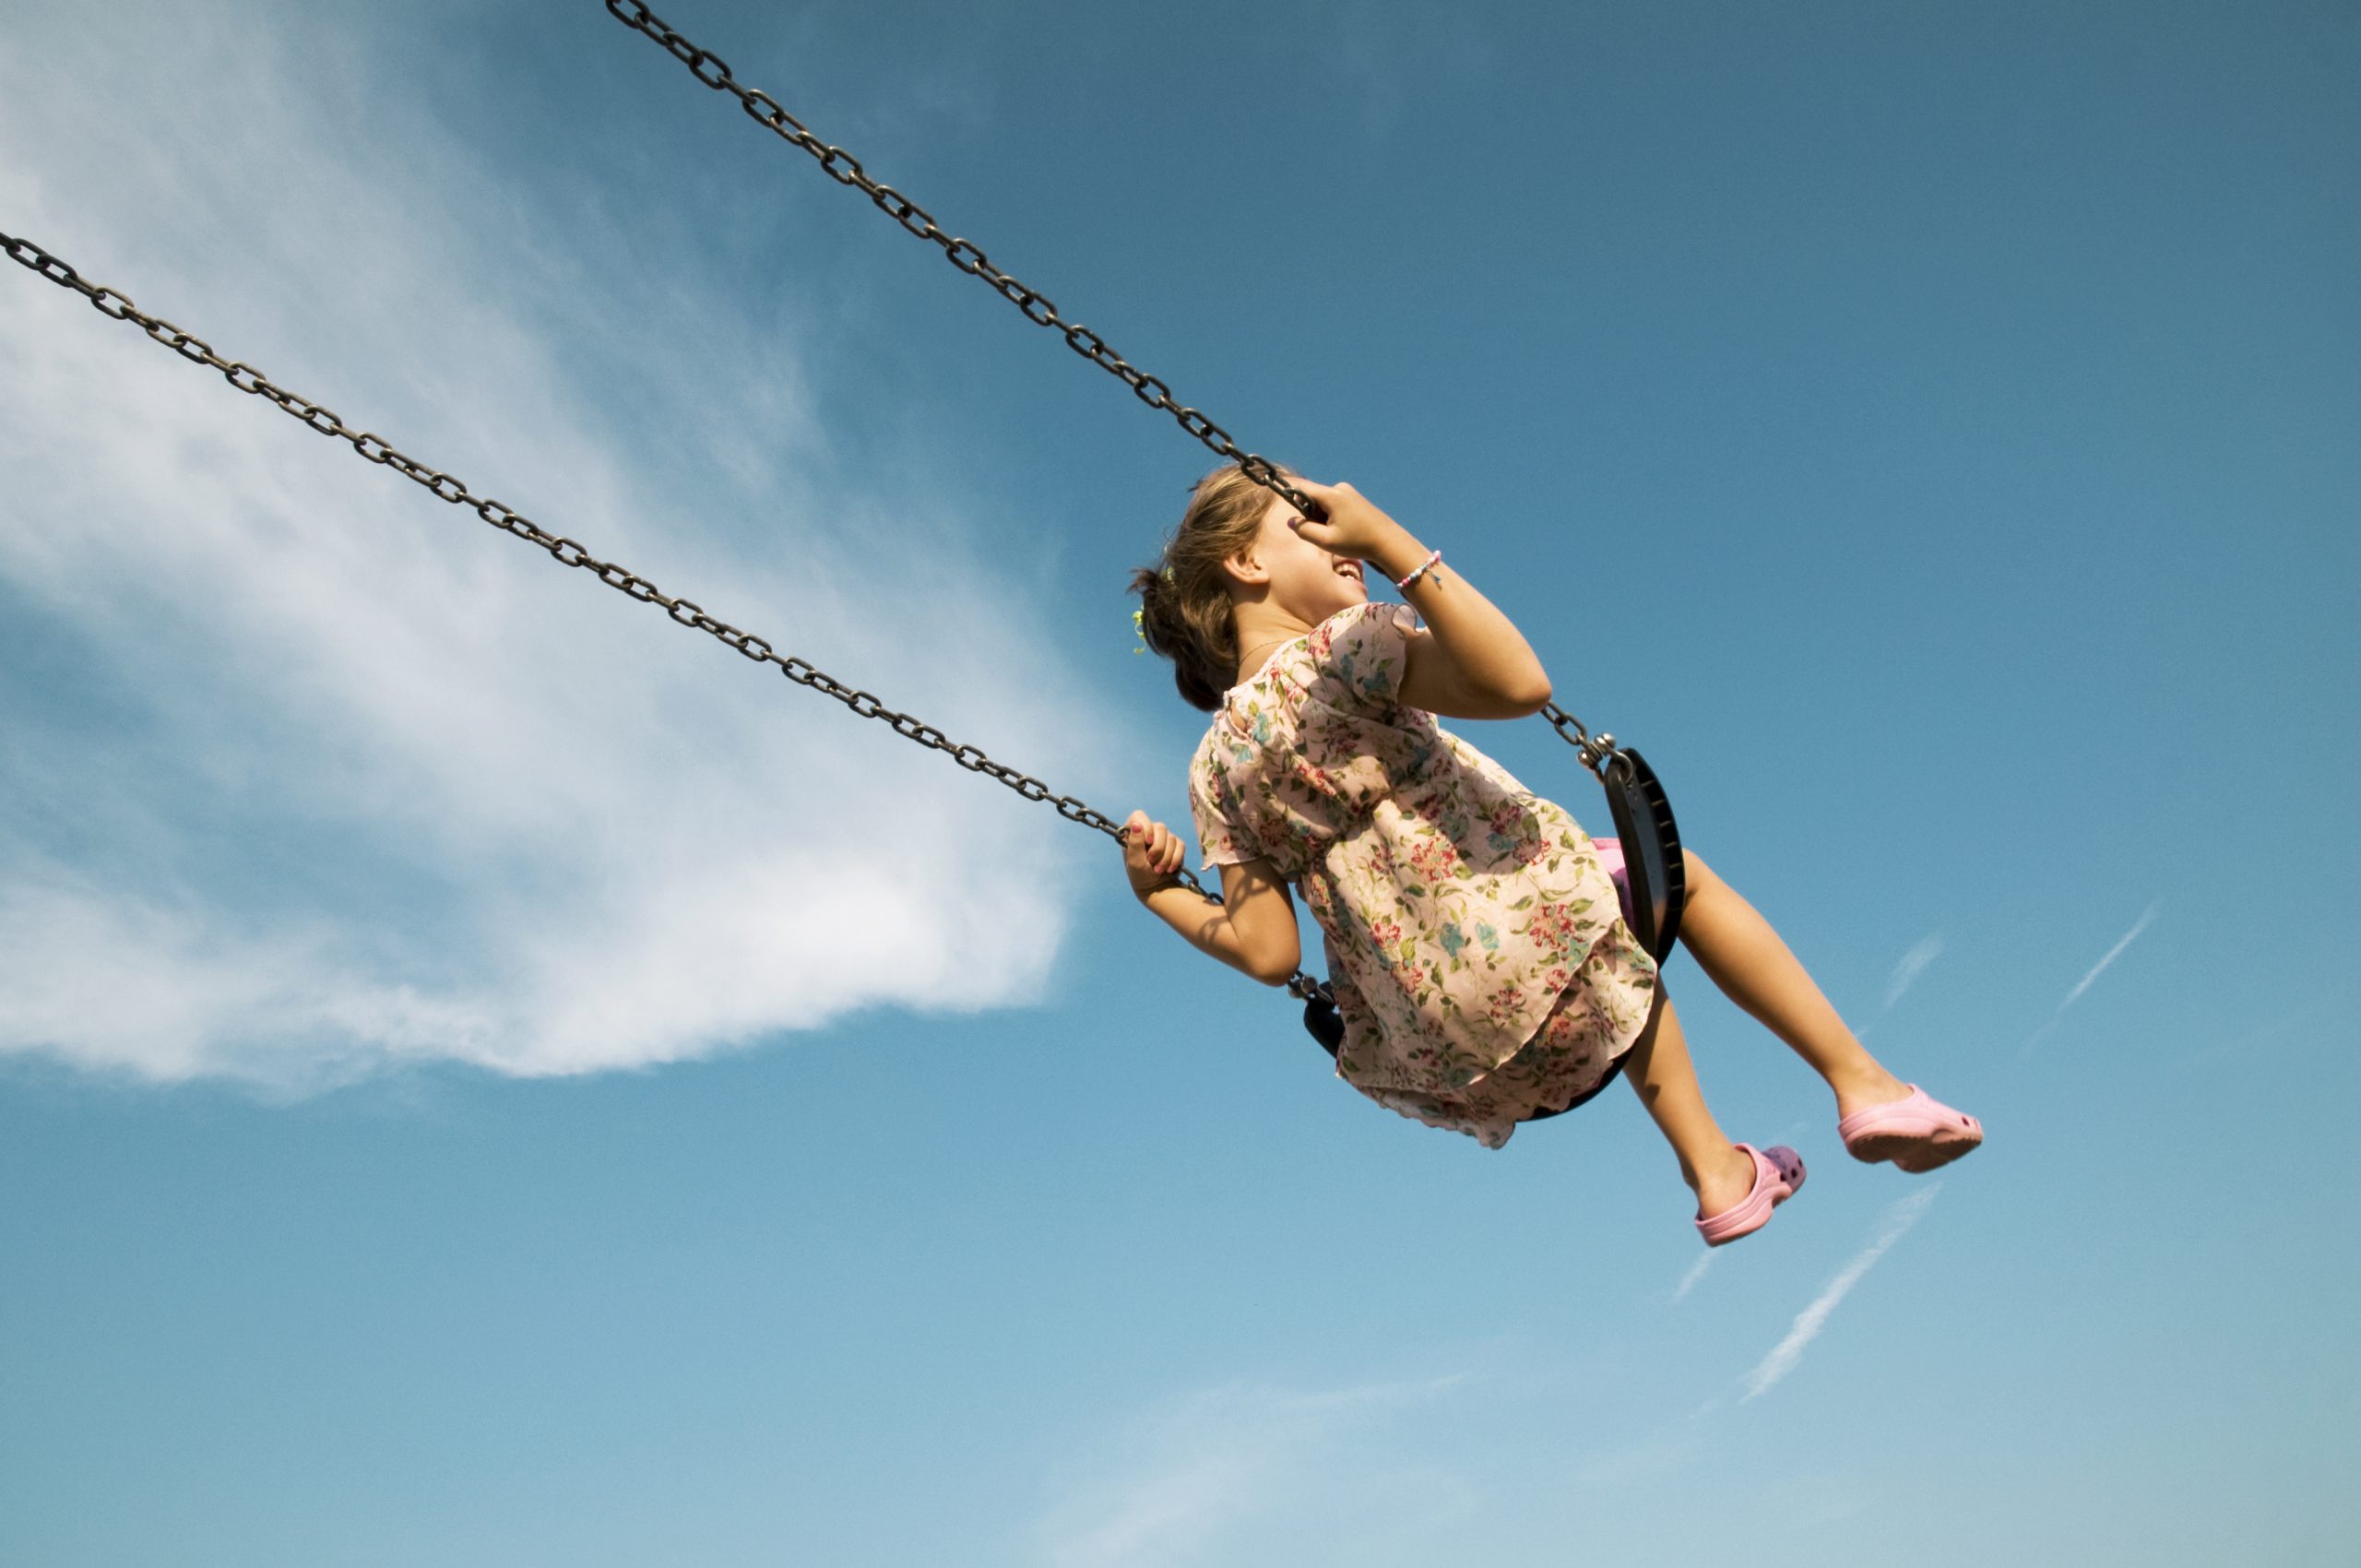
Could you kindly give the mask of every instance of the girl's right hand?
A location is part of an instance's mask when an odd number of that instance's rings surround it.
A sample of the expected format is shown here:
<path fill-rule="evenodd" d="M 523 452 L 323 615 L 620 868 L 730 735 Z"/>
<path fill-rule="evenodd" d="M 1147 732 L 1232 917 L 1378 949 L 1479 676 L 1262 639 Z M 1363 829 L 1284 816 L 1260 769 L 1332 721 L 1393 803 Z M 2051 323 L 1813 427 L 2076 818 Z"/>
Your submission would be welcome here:
<path fill-rule="evenodd" d="M 1135 895 L 1143 897 L 1177 881 L 1176 874 L 1185 857 L 1183 841 L 1160 822 L 1151 824 L 1145 811 L 1134 811 L 1125 824 L 1122 841 L 1126 873 Z"/>
<path fill-rule="evenodd" d="M 1373 561 L 1381 551 L 1406 533 L 1402 526 L 1347 483 L 1326 486 L 1297 477 L 1288 481 L 1319 505 L 1327 515 L 1323 519 L 1301 518 L 1289 520 L 1300 537 L 1339 555 L 1363 561 Z"/>

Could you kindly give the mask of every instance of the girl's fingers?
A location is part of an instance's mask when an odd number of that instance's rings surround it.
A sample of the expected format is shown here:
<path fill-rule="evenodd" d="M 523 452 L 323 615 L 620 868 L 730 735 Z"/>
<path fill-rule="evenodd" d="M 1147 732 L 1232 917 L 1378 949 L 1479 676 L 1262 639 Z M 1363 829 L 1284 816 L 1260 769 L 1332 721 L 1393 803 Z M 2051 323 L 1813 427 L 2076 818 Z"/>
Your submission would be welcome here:
<path fill-rule="evenodd" d="M 1169 869 L 1165 864 L 1180 848 L 1180 840 L 1163 823 L 1147 823 L 1145 812 L 1135 812 L 1126 823 L 1123 843 L 1126 859 L 1142 870 Z"/>
<path fill-rule="evenodd" d="M 1173 873 L 1185 861 L 1185 842 L 1163 822 L 1150 822 L 1144 812 L 1134 812 L 1125 823 L 1122 842 L 1126 862 L 1135 869 L 1162 875 Z"/>
<path fill-rule="evenodd" d="M 1340 502 L 1356 494 L 1349 484 L 1328 485 L 1299 477 L 1290 481 L 1293 487 L 1313 502 L 1318 509 L 1318 515 L 1308 517 L 1306 521 L 1315 525 L 1329 525 L 1334 523 Z"/>

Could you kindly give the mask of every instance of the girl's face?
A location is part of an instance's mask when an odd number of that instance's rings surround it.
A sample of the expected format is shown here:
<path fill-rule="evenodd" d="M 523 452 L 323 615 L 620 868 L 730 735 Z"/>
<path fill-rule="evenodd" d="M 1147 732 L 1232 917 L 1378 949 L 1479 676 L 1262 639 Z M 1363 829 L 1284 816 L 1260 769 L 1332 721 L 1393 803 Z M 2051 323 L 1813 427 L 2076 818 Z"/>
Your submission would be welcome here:
<path fill-rule="evenodd" d="M 1233 557 L 1230 569 L 1248 583 L 1263 589 L 1264 605 L 1308 626 L 1315 626 L 1340 611 L 1368 601 L 1363 562 L 1337 554 L 1299 536 L 1287 523 L 1301 514 L 1284 498 L 1275 494 L 1264 513 L 1248 563 Z"/>

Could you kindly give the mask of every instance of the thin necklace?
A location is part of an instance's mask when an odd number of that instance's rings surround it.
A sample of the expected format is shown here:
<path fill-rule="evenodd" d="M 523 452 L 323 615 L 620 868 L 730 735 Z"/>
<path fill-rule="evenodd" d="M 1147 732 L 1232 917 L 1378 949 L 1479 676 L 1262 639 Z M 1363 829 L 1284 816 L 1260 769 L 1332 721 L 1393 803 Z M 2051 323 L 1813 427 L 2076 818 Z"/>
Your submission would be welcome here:
<path fill-rule="evenodd" d="M 1256 645 L 1252 651 L 1259 651 L 1263 648 L 1276 646 L 1298 639 L 1305 634 L 1296 634 L 1292 636 L 1266 640 L 1264 644 Z M 1252 667 L 1259 670 L 1260 665 Z M 1244 662 L 1243 656 L 1240 663 Z"/>

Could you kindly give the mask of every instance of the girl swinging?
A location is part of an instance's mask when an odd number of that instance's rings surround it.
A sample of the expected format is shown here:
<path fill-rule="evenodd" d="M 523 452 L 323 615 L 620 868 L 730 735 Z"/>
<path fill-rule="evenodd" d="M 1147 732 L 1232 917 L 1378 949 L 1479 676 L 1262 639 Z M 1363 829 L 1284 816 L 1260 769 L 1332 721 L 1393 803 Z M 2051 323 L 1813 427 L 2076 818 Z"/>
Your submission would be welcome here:
<path fill-rule="evenodd" d="M 1676 1015 L 1625 915 L 1619 845 L 1591 838 L 1567 815 L 1435 719 L 1512 719 L 1536 712 L 1550 699 L 1544 669 L 1510 620 L 1353 487 L 1288 481 L 1327 513 L 1315 521 L 1230 464 L 1203 479 L 1160 564 L 1133 576 L 1145 646 L 1172 661 L 1182 698 L 1216 717 L 1190 765 L 1189 797 L 1205 866 L 1222 868 L 1223 903 L 1215 906 L 1177 883 L 1182 840 L 1139 811 L 1124 825 L 1124 869 L 1140 900 L 1200 949 L 1267 984 L 1283 984 L 1300 961 L 1291 888 L 1300 890 L 1323 932 L 1329 984 L 1346 1027 L 1336 1073 L 1381 1106 L 1500 1148 L 1520 1122 L 1578 1106 L 1624 1071 L 1676 1155 L 1709 1246 L 1757 1230 L 1805 1179 L 1795 1150 L 1729 1142 L 1703 1100 Z M 1965 1155 L 1982 1141 L 1980 1123 L 1894 1077 L 1862 1047 L 1776 933 L 1747 902 L 1691 854 L 1681 937 L 1712 981 L 1802 1056 L 1835 1094 L 1840 1138 L 1854 1157 L 1922 1173 Z M 1371 601 L 1361 578 L 1364 562 L 1385 571 L 1406 602 Z"/>

